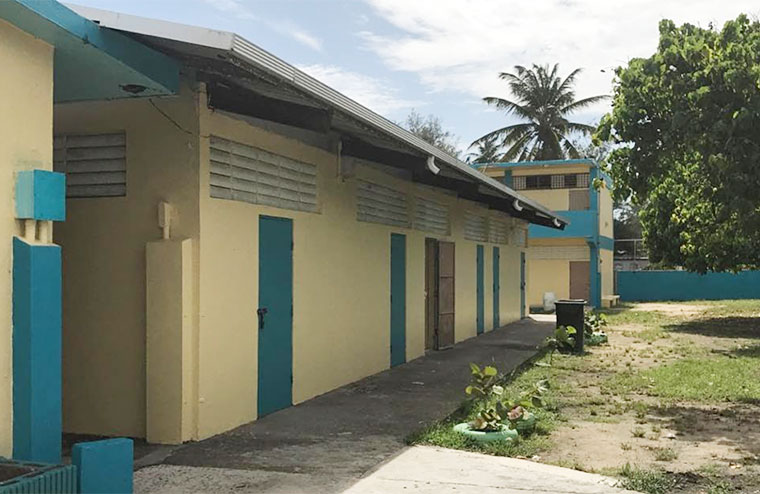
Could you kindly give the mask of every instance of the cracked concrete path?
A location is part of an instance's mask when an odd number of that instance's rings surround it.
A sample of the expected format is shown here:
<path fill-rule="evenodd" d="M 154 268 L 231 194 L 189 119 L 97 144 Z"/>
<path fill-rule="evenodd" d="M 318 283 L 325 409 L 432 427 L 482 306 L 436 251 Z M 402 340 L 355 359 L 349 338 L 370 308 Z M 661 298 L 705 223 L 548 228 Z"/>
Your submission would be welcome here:
<path fill-rule="evenodd" d="M 135 475 L 135 491 L 143 493 L 210 492 L 305 493 L 338 493 L 367 481 L 398 460 L 432 448 L 407 448 L 403 442 L 405 437 L 426 424 L 445 416 L 456 408 L 463 398 L 463 390 L 469 379 L 469 362 L 494 363 L 502 372 L 508 372 L 535 355 L 537 348 L 554 327 L 553 323 L 526 319 L 461 343 L 450 350 L 437 352 L 354 383 L 206 440 L 185 445 L 171 451 L 159 464 L 138 470 Z M 407 481 L 403 479 L 379 488 L 378 492 L 388 493 L 398 491 L 393 485 Z M 368 477 L 364 476 L 381 464 L 385 465 Z M 495 461 L 503 458 L 484 457 Z M 468 492 L 463 487 L 456 492 Z"/>

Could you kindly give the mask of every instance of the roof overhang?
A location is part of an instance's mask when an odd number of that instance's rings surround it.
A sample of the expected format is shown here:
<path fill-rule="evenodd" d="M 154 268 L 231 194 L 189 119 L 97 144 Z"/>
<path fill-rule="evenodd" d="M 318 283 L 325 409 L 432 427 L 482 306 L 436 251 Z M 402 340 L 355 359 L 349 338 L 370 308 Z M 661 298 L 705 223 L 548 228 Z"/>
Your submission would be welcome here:
<path fill-rule="evenodd" d="M 156 96 L 176 93 L 178 89 L 180 64 L 175 60 L 142 44 L 123 34 L 101 27 L 54 0 L 1 0 L 0 5 L 0 17 L 24 31 L 54 46 L 54 102 L 100 99 L 110 99 L 138 96 Z"/>
<path fill-rule="evenodd" d="M 265 119 L 322 133 L 335 133 L 339 136 L 342 155 L 375 161 L 405 170 L 413 180 L 427 185 L 454 190 L 462 198 L 479 202 L 536 224 L 562 229 L 569 222 L 544 206 L 519 194 L 510 188 L 435 147 L 236 34 L 71 5 L 72 9 L 102 26 L 123 32 L 194 69 L 199 79 L 207 83 L 210 107 Z"/>

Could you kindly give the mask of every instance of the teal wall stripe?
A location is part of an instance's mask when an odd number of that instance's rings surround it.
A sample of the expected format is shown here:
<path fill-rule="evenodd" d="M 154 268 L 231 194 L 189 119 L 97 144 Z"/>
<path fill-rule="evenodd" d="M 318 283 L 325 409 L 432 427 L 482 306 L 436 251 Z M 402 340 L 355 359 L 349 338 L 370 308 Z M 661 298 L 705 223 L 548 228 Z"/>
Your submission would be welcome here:
<path fill-rule="evenodd" d="M 62 412 L 61 407 L 61 248 L 54 245 L 31 245 L 18 238 L 13 238 L 13 247 L 13 459 L 50 463 L 61 463 Z"/>
<path fill-rule="evenodd" d="M 593 223 L 597 217 L 596 212 L 592 210 L 574 210 L 572 211 L 555 211 L 555 213 L 568 220 L 569 224 L 563 230 L 532 224 L 529 225 L 529 238 L 591 238 L 594 233 Z"/>
<path fill-rule="evenodd" d="M 742 271 L 738 273 L 719 273 L 711 272 L 704 274 L 682 271 L 650 271 L 618 271 L 617 276 L 617 292 L 623 301 L 660 301 L 749 299 L 760 299 L 760 271 Z"/>
<path fill-rule="evenodd" d="M 599 239 L 600 247 L 601 249 L 606 250 L 614 250 L 614 239 L 610 238 L 611 237 L 602 236 L 600 235 Z"/>

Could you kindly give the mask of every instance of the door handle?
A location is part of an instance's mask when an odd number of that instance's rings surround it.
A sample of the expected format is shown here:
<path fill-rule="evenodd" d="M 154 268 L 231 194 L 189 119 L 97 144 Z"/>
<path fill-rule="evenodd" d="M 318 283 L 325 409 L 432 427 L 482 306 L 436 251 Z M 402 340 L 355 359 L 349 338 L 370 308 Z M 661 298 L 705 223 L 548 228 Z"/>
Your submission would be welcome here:
<path fill-rule="evenodd" d="M 268 309 L 266 308 L 260 308 L 258 309 L 257 310 L 258 322 L 259 326 L 258 326 L 260 330 L 265 328 L 264 327 L 265 322 L 264 318 L 267 313 L 268 313 Z"/>

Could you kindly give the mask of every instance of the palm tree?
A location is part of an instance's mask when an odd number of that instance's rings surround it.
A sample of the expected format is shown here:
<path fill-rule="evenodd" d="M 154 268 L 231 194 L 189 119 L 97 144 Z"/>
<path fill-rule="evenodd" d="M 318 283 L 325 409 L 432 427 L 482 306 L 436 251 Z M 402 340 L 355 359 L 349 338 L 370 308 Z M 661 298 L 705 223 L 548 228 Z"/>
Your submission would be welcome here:
<path fill-rule="evenodd" d="M 576 101 L 574 87 L 575 79 L 582 69 L 575 69 L 563 80 L 557 75 L 558 63 L 550 69 L 548 65 L 541 66 L 534 64 L 530 69 L 517 65 L 514 74 L 506 72 L 500 73 L 499 78 L 506 81 L 516 101 L 493 97 L 484 98 L 485 102 L 520 118 L 523 122 L 510 125 L 491 132 L 476 140 L 472 145 L 479 145 L 492 138 L 499 139 L 499 145 L 507 149 L 499 160 L 509 161 L 544 160 L 582 157 L 570 138 L 580 135 L 589 135 L 595 130 L 594 126 L 569 121 L 568 116 L 572 113 L 608 98 L 606 95 L 589 97 Z"/>
<path fill-rule="evenodd" d="M 475 151 L 467 154 L 467 162 L 475 164 L 480 163 L 489 163 L 499 161 L 501 153 L 500 150 L 500 145 L 497 141 L 499 136 L 493 135 L 491 137 L 477 141 L 471 147 L 475 146 L 478 148 Z"/>

